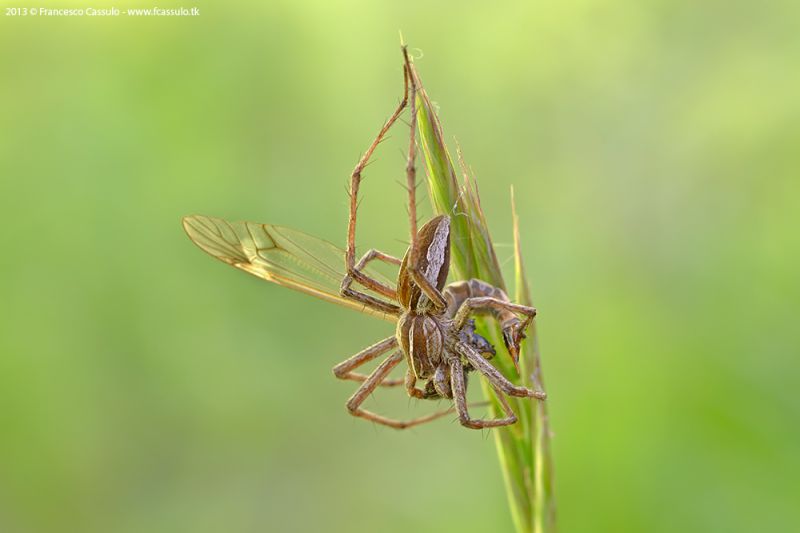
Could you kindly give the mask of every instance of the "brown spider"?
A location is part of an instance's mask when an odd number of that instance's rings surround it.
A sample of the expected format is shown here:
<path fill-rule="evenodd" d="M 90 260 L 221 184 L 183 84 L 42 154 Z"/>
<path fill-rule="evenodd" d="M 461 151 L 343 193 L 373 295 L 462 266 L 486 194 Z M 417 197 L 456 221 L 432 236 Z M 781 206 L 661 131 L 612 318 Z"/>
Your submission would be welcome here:
<path fill-rule="evenodd" d="M 470 316 L 475 313 L 491 313 L 501 325 L 506 346 L 517 366 L 519 344 L 536 313 L 534 308 L 511 303 L 503 290 L 477 279 L 458 282 L 445 286 L 449 270 L 450 250 L 450 219 L 445 215 L 436 216 L 417 231 L 415 196 L 416 178 L 415 158 L 416 100 L 417 82 L 404 46 L 404 96 L 397 108 L 353 170 L 350 187 L 350 208 L 345 262 L 346 274 L 341 283 L 341 296 L 397 318 L 396 334 L 373 345 L 334 367 L 335 377 L 363 382 L 347 403 L 347 409 L 353 415 L 399 429 L 421 424 L 452 412 L 452 408 L 408 421 L 395 420 L 363 409 L 361 404 L 379 386 L 404 385 L 409 396 L 422 399 L 444 398 L 453 400 L 461 425 L 476 429 L 514 424 L 517 420 L 504 395 L 545 399 L 545 393 L 514 385 L 483 357 L 494 355 L 494 349 L 488 341 L 476 333 Z M 374 151 L 406 106 L 410 107 L 410 140 L 406 165 L 411 243 L 402 261 L 372 248 L 356 263 L 355 241 L 357 198 L 362 172 Z M 488 420 L 471 418 L 466 399 L 466 372 L 476 370 L 487 378 L 506 416 Z M 393 288 L 369 276 L 364 269 L 373 259 L 400 266 L 397 287 Z M 353 371 L 357 368 L 389 351 L 394 351 L 368 376 Z M 409 366 L 404 379 L 387 379 L 388 375 L 404 358 Z M 352 289 L 355 281 L 389 301 Z M 416 380 L 428 380 L 423 389 L 417 388 Z"/>

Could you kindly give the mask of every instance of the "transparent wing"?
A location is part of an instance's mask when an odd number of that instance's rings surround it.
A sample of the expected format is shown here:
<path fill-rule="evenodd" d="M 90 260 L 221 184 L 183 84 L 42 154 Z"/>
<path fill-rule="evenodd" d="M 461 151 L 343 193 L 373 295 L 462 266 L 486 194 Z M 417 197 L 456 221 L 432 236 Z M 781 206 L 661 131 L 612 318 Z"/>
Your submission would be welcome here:
<path fill-rule="evenodd" d="M 188 216 L 183 218 L 183 226 L 190 239 L 200 248 L 217 259 L 266 280 L 390 321 L 395 321 L 397 317 L 366 307 L 358 302 L 343 298 L 338 292 L 344 275 L 344 261 L 345 251 L 326 241 L 287 227 L 249 222 L 230 222 L 224 219 L 202 216 Z M 390 286 L 395 284 L 377 271 L 367 269 L 370 276 Z"/>

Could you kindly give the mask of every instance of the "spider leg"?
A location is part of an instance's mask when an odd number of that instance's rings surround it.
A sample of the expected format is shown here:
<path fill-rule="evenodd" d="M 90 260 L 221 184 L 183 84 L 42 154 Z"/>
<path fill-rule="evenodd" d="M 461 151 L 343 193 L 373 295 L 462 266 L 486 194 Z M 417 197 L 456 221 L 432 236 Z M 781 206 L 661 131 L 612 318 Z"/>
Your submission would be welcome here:
<path fill-rule="evenodd" d="M 409 198 L 409 206 L 408 210 L 409 218 L 409 225 L 411 240 L 411 246 L 413 247 L 417 232 L 416 201 L 416 169 L 415 165 L 416 153 L 416 140 L 415 140 L 417 116 L 416 103 L 417 86 L 414 71 L 412 69 L 407 49 L 404 45 L 402 49 L 405 64 L 404 68 L 407 73 L 406 88 L 407 95 L 409 83 L 411 87 L 410 112 L 410 137 L 406 169 L 407 179 L 407 187 Z"/>
<path fill-rule="evenodd" d="M 431 421 L 453 412 L 453 407 L 421 417 L 405 421 L 396 420 L 371 412 L 360 407 L 365 400 L 377 387 L 391 371 L 394 367 L 402 361 L 404 356 L 401 352 L 394 352 L 381 363 L 349 399 L 346 405 L 348 410 L 352 415 L 369 420 L 397 429 L 404 429 Z"/>
<path fill-rule="evenodd" d="M 436 309 L 441 312 L 445 311 L 447 307 L 447 303 L 441 291 L 428 280 L 418 269 L 416 256 L 419 251 L 413 248 L 411 248 L 410 260 L 407 267 L 407 271 L 415 283 L 433 304 Z"/>
<path fill-rule="evenodd" d="M 500 323 L 503 333 L 504 340 L 518 373 L 519 344 L 525 337 L 524 333 L 536 315 L 536 308 L 511 303 L 503 291 L 478 280 L 469 280 L 466 284 L 466 288 L 469 294 L 494 294 L 490 296 L 472 296 L 464 298 L 454 316 L 454 326 L 459 330 L 464 327 L 471 314 L 477 311 L 483 311 L 490 312 Z M 455 304 L 458 296 L 458 291 L 464 289 L 454 284 L 453 290 L 444 289 L 455 299 L 451 301 L 451 311 Z M 520 320 L 516 313 L 523 315 L 524 319 Z"/>
<path fill-rule="evenodd" d="M 355 372 L 353 370 L 396 347 L 397 343 L 396 337 L 392 336 L 377 343 L 361 351 L 335 366 L 332 371 L 336 377 L 343 380 L 350 380 L 363 382 L 367 380 L 369 376 Z M 380 382 L 380 386 L 390 387 L 404 384 L 404 379 L 385 379 Z"/>
<path fill-rule="evenodd" d="M 361 268 L 355 262 L 356 250 L 355 238 L 358 201 L 358 192 L 361 181 L 361 174 L 373 153 L 406 106 L 408 102 L 410 73 L 407 64 L 404 68 L 404 95 L 397 108 L 380 130 L 377 136 L 357 164 L 352 172 L 349 192 L 350 202 L 350 209 L 348 226 L 347 247 L 345 258 L 346 275 L 342 282 L 341 289 L 342 296 L 361 302 L 371 307 L 396 315 L 400 315 L 400 308 L 396 305 L 382 301 L 363 292 L 354 290 L 350 286 L 354 280 L 365 287 L 390 298 L 395 291 L 364 273 L 361 270 L 368 260 L 366 255 L 359 264 Z"/>
<path fill-rule="evenodd" d="M 463 426 L 474 429 L 479 429 L 510 425 L 516 423 L 517 417 L 509 405 L 507 400 L 504 396 L 492 382 L 491 385 L 495 393 L 506 416 L 503 418 L 499 418 L 487 420 L 483 419 L 474 419 L 469 415 L 466 397 L 466 389 L 464 368 L 459 358 L 455 357 L 450 361 L 451 379 L 451 383 L 456 410 L 459 417 L 459 421 Z"/>
<path fill-rule="evenodd" d="M 417 90 L 416 81 L 407 51 L 404 46 L 403 51 L 406 69 L 409 74 L 409 81 L 411 86 L 410 111 L 410 137 L 406 169 L 409 200 L 408 212 L 411 242 L 409 247 L 410 253 L 407 267 L 409 275 L 415 283 L 429 299 L 438 311 L 443 311 L 448 306 L 440 290 L 430 282 L 420 271 L 418 267 L 418 255 L 423 252 L 418 250 L 416 245 L 417 233 L 416 194 L 416 141 L 415 137 L 417 124 L 416 96 Z"/>
<path fill-rule="evenodd" d="M 535 391 L 522 386 L 514 385 L 493 366 L 487 361 L 473 348 L 470 345 L 459 341 L 456 345 L 456 351 L 461 355 L 466 358 L 471 365 L 488 379 L 491 384 L 510 396 L 523 397 L 531 397 L 543 400 L 546 398 L 546 393 L 542 391 Z"/>
<path fill-rule="evenodd" d="M 463 327 L 471 314 L 475 311 L 480 311 L 484 310 L 499 313 L 506 310 L 522 314 L 526 317 L 523 323 L 526 328 L 537 314 L 535 308 L 512 303 L 495 297 L 485 296 L 468 298 L 463 302 L 454 317 L 455 327 L 459 329 Z"/>
<path fill-rule="evenodd" d="M 359 261 L 354 268 L 354 270 L 363 274 L 363 270 L 370 261 L 375 260 L 379 260 L 390 264 L 401 265 L 400 259 L 375 249 L 370 249 Z M 393 300 L 397 300 L 397 293 L 395 289 L 376 280 L 372 280 L 375 282 L 375 286 L 370 288 L 383 295 Z M 341 287 L 342 291 L 349 290 L 351 285 L 355 280 L 353 273 L 348 273 L 343 280 Z"/>

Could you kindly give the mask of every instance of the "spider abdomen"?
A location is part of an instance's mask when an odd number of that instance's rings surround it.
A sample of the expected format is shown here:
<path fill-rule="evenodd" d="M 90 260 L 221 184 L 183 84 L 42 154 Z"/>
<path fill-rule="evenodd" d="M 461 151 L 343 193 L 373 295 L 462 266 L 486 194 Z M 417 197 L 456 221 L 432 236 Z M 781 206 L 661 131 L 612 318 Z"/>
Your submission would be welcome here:
<path fill-rule="evenodd" d="M 433 376 L 436 368 L 442 360 L 444 345 L 444 337 L 441 325 L 433 316 L 409 313 L 402 316 L 398 322 L 397 331 L 398 342 L 402 348 L 408 364 L 418 379 L 427 379 Z"/>

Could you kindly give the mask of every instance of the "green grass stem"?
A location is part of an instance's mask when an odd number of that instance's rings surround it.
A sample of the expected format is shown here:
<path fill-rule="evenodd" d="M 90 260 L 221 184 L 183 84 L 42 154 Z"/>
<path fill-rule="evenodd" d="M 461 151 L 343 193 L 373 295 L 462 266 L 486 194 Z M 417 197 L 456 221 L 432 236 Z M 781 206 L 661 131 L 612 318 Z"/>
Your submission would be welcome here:
<path fill-rule="evenodd" d="M 451 217 L 452 269 L 458 279 L 479 278 L 501 288 L 506 287 L 481 205 L 476 183 L 458 150 L 458 160 L 462 178 L 459 183 L 455 166 L 446 146 L 440 121 L 414 67 L 414 75 L 418 88 L 416 100 L 419 138 L 424 158 L 433 210 Z M 519 420 L 516 424 L 493 430 L 496 445 L 513 521 L 518 533 L 549 533 L 555 531 L 555 502 L 553 488 L 553 474 L 546 402 L 526 399 L 511 398 L 511 404 Z M 535 320 L 528 331 L 528 339 L 523 343 L 520 356 L 521 381 L 527 386 L 544 390 Z M 524 271 L 520 248 L 518 219 L 513 202 L 512 188 L 512 206 L 514 210 L 515 298 L 520 304 L 531 305 L 530 290 Z M 495 346 L 503 346 L 502 335 L 498 325 L 489 320 L 478 320 L 478 326 Z M 500 355 L 493 360 L 500 371 L 513 380 L 518 379 L 510 358 Z M 490 400 L 495 417 L 501 412 L 489 386 L 483 381 L 483 393 Z"/>

